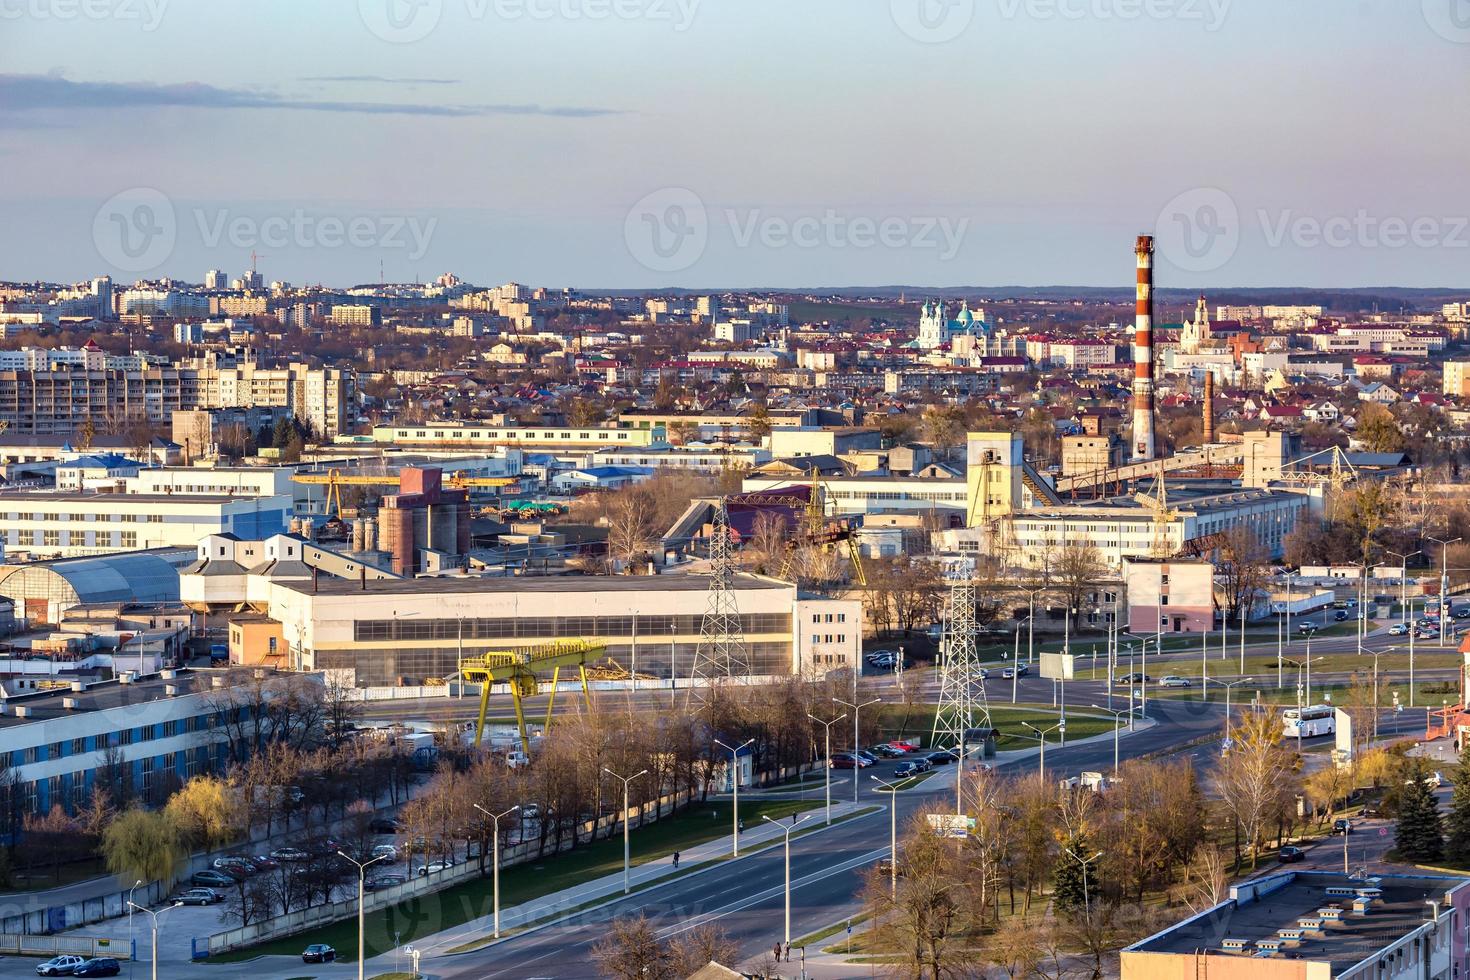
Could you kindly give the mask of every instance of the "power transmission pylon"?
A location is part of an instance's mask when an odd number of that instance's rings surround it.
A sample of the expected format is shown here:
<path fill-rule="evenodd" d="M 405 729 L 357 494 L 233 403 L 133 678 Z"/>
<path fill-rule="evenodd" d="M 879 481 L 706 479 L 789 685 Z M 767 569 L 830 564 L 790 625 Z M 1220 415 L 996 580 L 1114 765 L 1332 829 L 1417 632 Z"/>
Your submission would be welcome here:
<path fill-rule="evenodd" d="M 948 598 L 940 661 L 940 692 L 930 744 L 938 748 L 964 746 L 966 731 L 978 727 L 988 733 L 992 727 L 976 644 L 976 587 L 964 572 L 957 572 L 951 582 Z"/>
<path fill-rule="evenodd" d="M 701 624 L 701 635 L 693 666 L 693 679 L 709 684 L 749 674 L 747 649 L 736 601 L 734 586 L 734 562 L 731 549 L 729 517 L 725 500 L 721 497 L 715 508 L 710 547 L 711 580 L 708 595 L 708 605 Z"/>

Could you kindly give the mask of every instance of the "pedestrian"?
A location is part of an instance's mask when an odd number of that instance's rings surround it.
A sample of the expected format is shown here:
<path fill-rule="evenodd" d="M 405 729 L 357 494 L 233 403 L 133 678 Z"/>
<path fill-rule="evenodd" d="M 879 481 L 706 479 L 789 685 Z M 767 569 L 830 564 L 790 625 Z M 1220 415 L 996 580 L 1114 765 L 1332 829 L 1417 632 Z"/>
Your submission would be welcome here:
<path fill-rule="evenodd" d="M 788 941 L 785 945 L 784 952 L 785 960 L 788 964 L 790 961 L 790 956 L 791 946 Z"/>
<path fill-rule="evenodd" d="M 672 855 L 672 866 L 677 869 L 679 864 L 680 854 L 678 851 L 674 851 Z"/>
<path fill-rule="evenodd" d="M 781 956 L 781 944 L 778 940 L 773 947 L 773 954 L 776 962 L 780 962 Z"/>
<path fill-rule="evenodd" d="M 743 832 L 743 820 L 739 820 L 737 827 L 737 832 Z"/>
<path fill-rule="evenodd" d="M 791 821 L 794 827 L 797 822 L 797 813 L 794 811 L 791 815 Z"/>

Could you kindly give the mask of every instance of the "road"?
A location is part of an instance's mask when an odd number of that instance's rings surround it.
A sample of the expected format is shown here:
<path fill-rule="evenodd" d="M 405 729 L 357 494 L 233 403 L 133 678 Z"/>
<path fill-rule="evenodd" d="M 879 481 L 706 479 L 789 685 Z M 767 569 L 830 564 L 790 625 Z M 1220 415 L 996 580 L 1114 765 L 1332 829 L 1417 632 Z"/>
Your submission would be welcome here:
<path fill-rule="evenodd" d="M 617 917 L 642 914 L 666 937 L 706 922 L 717 922 L 740 947 L 742 958 L 758 957 L 782 937 L 783 867 L 782 851 L 778 847 L 629 898 L 490 948 L 435 961 L 434 974 L 447 978 L 593 978 L 598 976 L 591 957 L 592 946 L 606 934 L 608 923 Z M 792 936 L 798 937 L 858 912 L 863 871 L 888 852 L 888 820 L 885 811 L 854 819 L 827 831 L 792 841 Z M 1149 714 L 1159 724 L 1121 739 L 1121 756 L 1128 758 L 1165 750 L 1221 728 L 1223 704 L 1171 700 L 1150 705 Z M 1106 738 L 1047 751 L 1047 770 L 1059 778 L 1086 770 L 1110 770 L 1113 756 L 1113 742 Z M 920 812 L 945 812 L 953 790 L 952 768 L 925 782 L 925 792 L 898 794 L 900 826 Z M 1033 770 L 1038 762 L 1035 756 L 1001 767 L 1008 772 Z M 859 783 L 864 798 L 884 804 L 887 795 L 873 793 L 870 779 Z M 844 773 L 842 783 L 834 783 L 834 793 L 850 789 L 850 773 Z M 890 762 L 865 772 L 886 775 Z"/>

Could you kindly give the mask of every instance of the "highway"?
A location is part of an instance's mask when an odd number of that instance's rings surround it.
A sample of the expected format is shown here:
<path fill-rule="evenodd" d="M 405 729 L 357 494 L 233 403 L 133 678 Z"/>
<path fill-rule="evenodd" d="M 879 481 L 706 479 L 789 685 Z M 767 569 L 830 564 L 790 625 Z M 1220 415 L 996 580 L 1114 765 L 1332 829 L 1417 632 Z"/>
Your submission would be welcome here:
<path fill-rule="evenodd" d="M 740 945 L 742 958 L 757 957 L 782 937 L 782 850 L 777 847 L 641 893 L 492 947 L 435 961 L 435 973 L 446 978 L 597 978 L 590 949 L 605 934 L 610 920 L 626 915 L 646 915 L 665 937 L 707 922 L 716 922 Z M 888 821 L 886 812 L 877 812 L 792 842 L 793 939 L 858 912 L 863 871 L 887 853 Z M 1125 759 L 1158 752 L 1221 729 L 1224 703 L 1162 701 L 1150 704 L 1149 715 L 1159 724 L 1122 738 L 1121 753 Z M 1085 770 L 1111 770 L 1113 742 L 1105 737 L 1085 744 L 1047 748 L 1047 770 L 1059 778 Z M 923 784 L 926 792 L 898 794 L 900 826 L 916 814 L 947 811 L 952 805 L 954 769 L 944 769 Z M 873 793 L 870 772 L 885 777 L 893 762 L 865 771 L 860 785 L 864 799 L 884 805 L 888 795 Z M 1003 767 L 1003 771 L 1029 771 L 1037 766 L 1035 755 Z M 834 794 L 851 792 L 851 773 L 845 771 L 841 782 L 834 781 Z M 1102 685 L 1077 684 L 1090 700 L 1098 695 Z"/>

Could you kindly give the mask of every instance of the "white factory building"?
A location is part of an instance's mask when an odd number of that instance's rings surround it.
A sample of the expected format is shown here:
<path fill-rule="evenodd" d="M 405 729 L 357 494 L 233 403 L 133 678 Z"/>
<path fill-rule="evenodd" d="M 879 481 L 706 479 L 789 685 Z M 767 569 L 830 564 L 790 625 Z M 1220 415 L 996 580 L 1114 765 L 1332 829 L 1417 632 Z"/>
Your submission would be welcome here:
<path fill-rule="evenodd" d="M 709 579 L 703 576 L 666 575 L 641 577 L 431 578 L 366 581 L 275 582 L 270 585 L 269 616 L 281 624 L 294 663 L 307 670 L 321 670 L 355 686 L 410 684 L 455 675 L 460 656 L 523 649 L 563 640 L 606 642 L 608 655 L 625 668 L 644 676 L 690 678 L 708 599 Z M 735 577 L 735 603 L 742 622 L 751 673 L 758 676 L 821 675 L 859 662 L 864 617 L 860 601 L 809 597 L 787 582 L 743 573 Z"/>
<path fill-rule="evenodd" d="M 70 558 L 146 549 L 183 547 L 193 549 L 205 535 L 229 533 L 256 539 L 284 531 L 292 509 L 289 495 L 238 497 L 176 493 L 80 493 L 53 491 L 0 493 L 0 539 L 8 555 L 23 551 L 34 558 Z"/>

